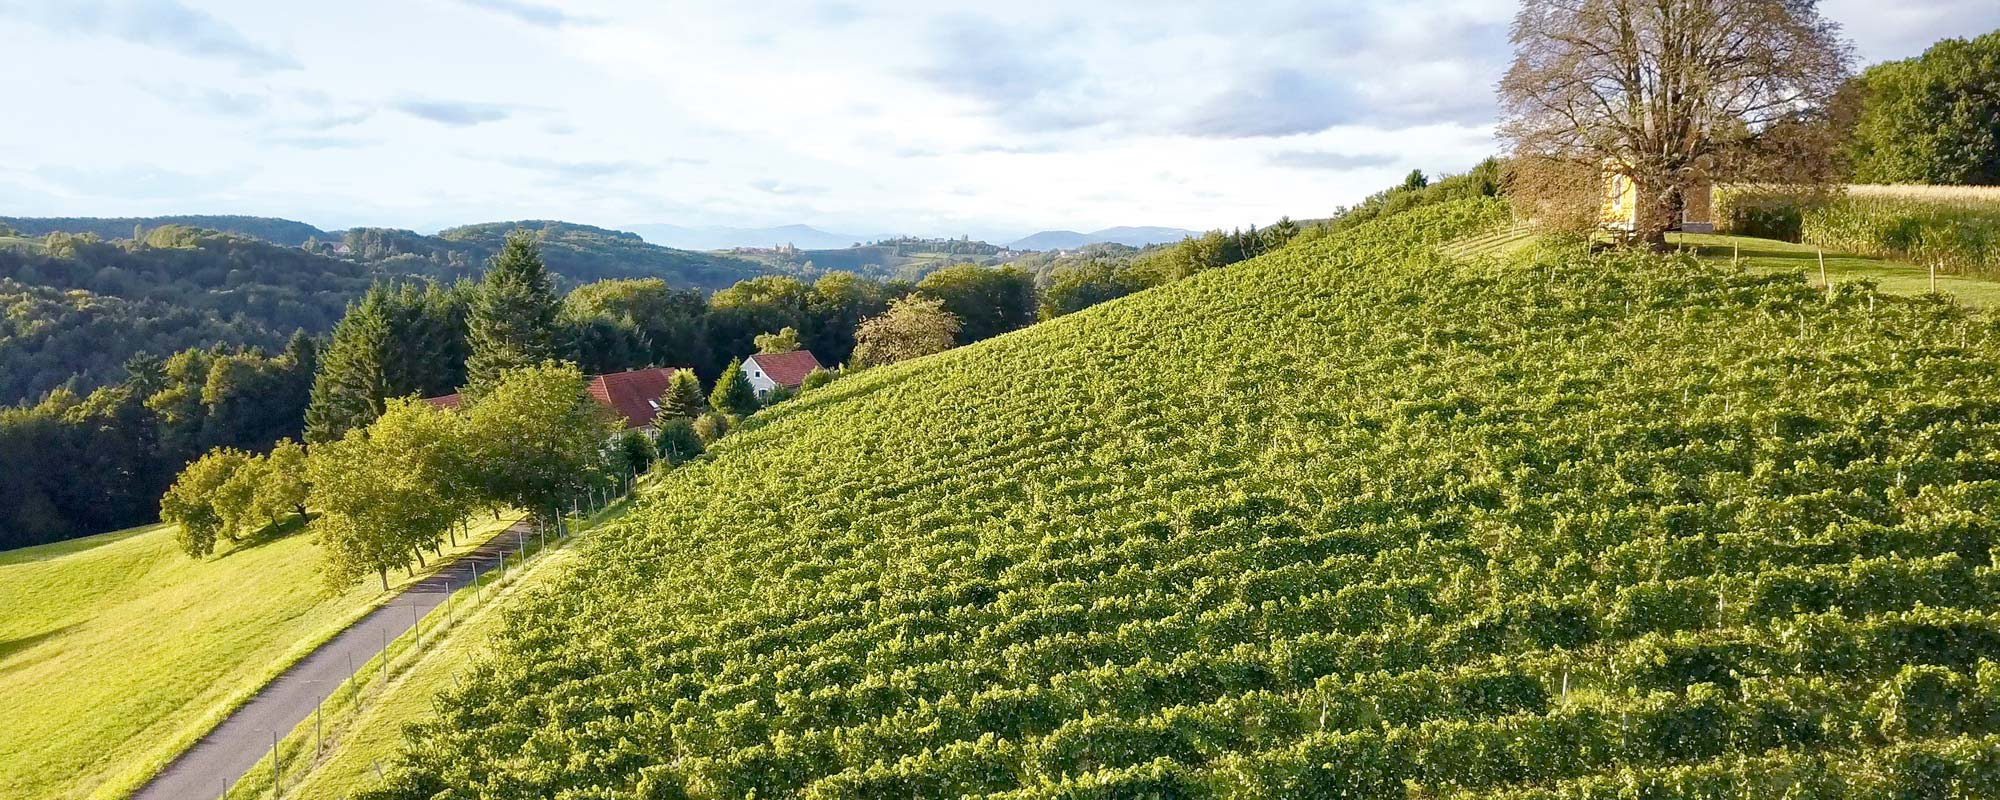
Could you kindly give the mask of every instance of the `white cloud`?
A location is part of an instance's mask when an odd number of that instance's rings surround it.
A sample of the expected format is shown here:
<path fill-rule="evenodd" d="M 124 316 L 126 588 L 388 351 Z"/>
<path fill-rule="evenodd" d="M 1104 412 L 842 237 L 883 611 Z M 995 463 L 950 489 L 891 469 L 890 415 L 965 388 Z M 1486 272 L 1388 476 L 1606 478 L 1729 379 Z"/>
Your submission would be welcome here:
<path fill-rule="evenodd" d="M 1412 167 L 1434 174 L 1466 168 L 1493 151 L 1491 86 L 1504 66 L 1513 0 L 1438 0 L 1353 5 L 1301 0 L 1223 2 L 884 0 L 866 3 L 594 0 L 352 0 L 311 12 L 258 0 L 0 0 L 0 21 L 23 20 L 0 51 L 0 72 L 50 76 L 10 86 L 10 105 L 37 110 L 0 128 L 0 161 L 15 187 L 0 214 L 110 214 L 202 211 L 283 215 L 334 228 L 362 224 L 421 228 L 493 219 L 558 218 L 605 225 L 647 222 L 756 226 L 806 222 L 832 229 L 1005 237 L 1049 226 L 1085 230 L 1124 224 L 1224 227 L 1322 215 L 1397 181 Z M 1883 10 L 1867 0 L 1827 0 L 1869 59 L 1909 56 L 1940 35 L 1970 35 L 2000 25 L 2000 9 L 1983 0 L 1940 0 Z M 161 164 L 153 173 L 96 164 Z"/>

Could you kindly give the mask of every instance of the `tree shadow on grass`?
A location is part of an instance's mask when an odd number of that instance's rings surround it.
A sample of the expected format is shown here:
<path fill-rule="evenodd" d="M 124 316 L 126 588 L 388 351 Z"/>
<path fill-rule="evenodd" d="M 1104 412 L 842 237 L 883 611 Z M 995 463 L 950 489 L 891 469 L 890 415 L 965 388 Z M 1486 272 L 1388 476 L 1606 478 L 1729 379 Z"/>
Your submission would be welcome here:
<path fill-rule="evenodd" d="M 77 627 L 81 623 L 74 623 L 16 639 L 0 640 L 0 676 L 33 663 L 33 660 L 25 660 L 20 663 L 10 663 L 15 655 L 25 651 L 44 641 L 61 635 Z"/>
<path fill-rule="evenodd" d="M 236 540 L 229 549 L 216 555 L 213 560 L 219 561 L 232 555 L 270 544 L 290 537 L 303 531 L 309 521 L 316 514 L 308 514 L 305 518 L 292 513 L 279 522 L 267 526 L 253 535 Z"/>

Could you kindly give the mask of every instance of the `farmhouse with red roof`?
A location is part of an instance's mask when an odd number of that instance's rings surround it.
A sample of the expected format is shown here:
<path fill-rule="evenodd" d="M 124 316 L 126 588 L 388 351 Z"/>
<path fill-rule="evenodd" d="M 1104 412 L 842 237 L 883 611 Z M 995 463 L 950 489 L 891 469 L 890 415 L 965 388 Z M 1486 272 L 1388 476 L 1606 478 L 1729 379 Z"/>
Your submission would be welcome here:
<path fill-rule="evenodd" d="M 792 389 L 799 388 L 806 376 L 821 366 L 810 351 L 798 350 L 785 353 L 753 355 L 741 364 L 742 373 L 751 385 L 757 397 L 764 398 L 773 390 L 781 386 Z"/>
<path fill-rule="evenodd" d="M 659 401 L 665 393 L 675 372 L 686 368 L 657 367 L 593 376 L 587 385 L 587 392 L 625 429 L 639 429 L 651 432 L 653 419 L 660 409 Z M 426 403 L 449 410 L 459 410 L 463 402 L 459 393 L 424 399 Z"/>

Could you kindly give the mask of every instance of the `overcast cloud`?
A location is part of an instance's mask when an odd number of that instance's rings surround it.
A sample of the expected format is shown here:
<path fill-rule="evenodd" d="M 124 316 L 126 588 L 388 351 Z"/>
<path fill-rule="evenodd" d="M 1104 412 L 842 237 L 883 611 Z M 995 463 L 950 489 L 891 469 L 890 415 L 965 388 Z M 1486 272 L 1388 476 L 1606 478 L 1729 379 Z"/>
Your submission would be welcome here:
<path fill-rule="evenodd" d="M 332 227 L 370 224 L 426 228 L 477 221 L 551 217 L 610 226 L 637 223 L 756 226 L 803 222 L 829 229 L 1002 237 L 1044 228 L 1094 229 L 1116 225 L 1232 226 L 1323 215 L 1396 181 L 1408 170 L 1460 171 L 1494 151 L 1492 86 L 1507 59 L 1507 0 L 1396 2 L 829 2 L 557 2 L 553 0 L 357 0 L 319 5 L 231 0 L 0 0 L 10 108 L 34 110 L 0 126 L 0 215 L 266 214 Z M 1847 24 L 1864 60 L 1910 57 L 1941 36 L 1971 36 L 2000 27 L 2000 5 L 1988 0 L 1930 0 L 1887 7 L 1873 0 L 1826 0 L 1825 13 Z"/>

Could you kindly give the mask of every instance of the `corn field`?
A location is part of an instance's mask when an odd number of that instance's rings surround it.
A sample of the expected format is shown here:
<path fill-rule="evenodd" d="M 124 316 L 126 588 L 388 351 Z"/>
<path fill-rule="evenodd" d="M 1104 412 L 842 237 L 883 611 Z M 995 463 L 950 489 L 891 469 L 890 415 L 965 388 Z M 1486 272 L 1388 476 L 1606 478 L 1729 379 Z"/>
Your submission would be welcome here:
<path fill-rule="evenodd" d="M 1718 215 L 1725 232 L 1802 242 L 1834 251 L 1906 261 L 1924 267 L 1936 267 L 1940 272 L 2000 279 L 2000 187 L 1854 185 L 1825 201 L 1806 202 L 1775 191 L 1727 190 L 1718 193 Z"/>

